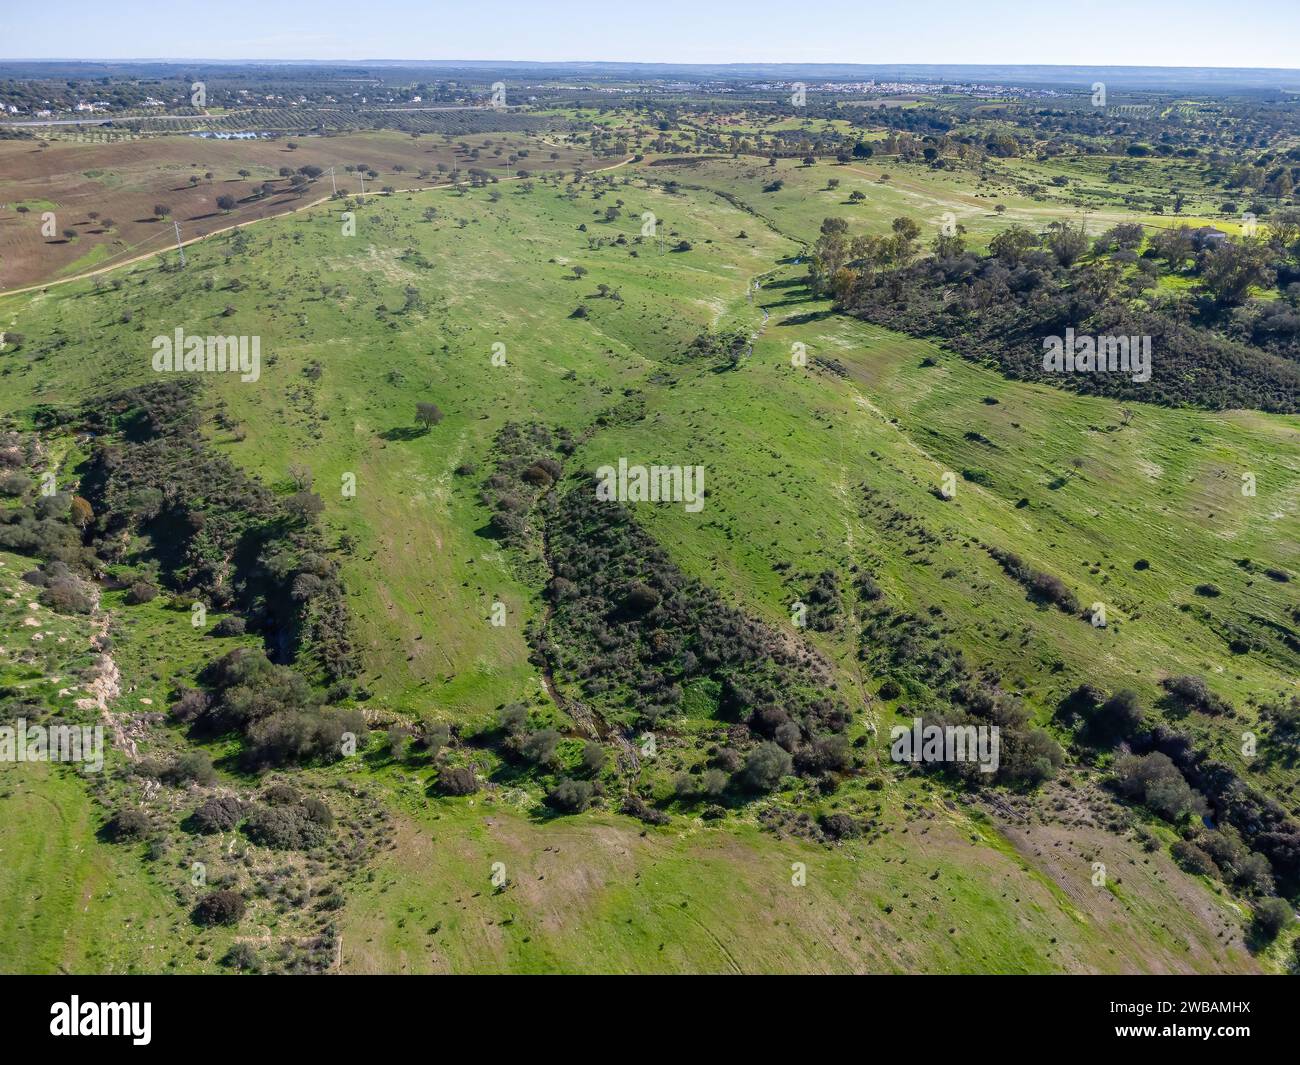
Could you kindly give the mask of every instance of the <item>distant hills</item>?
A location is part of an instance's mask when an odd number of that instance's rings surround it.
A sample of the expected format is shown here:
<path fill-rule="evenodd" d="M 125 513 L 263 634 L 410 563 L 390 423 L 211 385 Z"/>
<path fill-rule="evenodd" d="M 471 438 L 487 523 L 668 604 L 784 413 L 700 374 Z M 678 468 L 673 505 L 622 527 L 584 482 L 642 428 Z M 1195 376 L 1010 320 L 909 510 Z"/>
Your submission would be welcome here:
<path fill-rule="evenodd" d="M 639 78 L 699 81 L 771 79 L 775 80 L 850 81 L 981 82 L 1040 87 L 1075 87 L 1101 80 L 1113 89 L 1164 91 L 1300 91 L 1300 69 L 1175 67 L 939 64 L 766 63 L 698 64 L 599 62 L 557 62 L 462 60 L 401 61 L 397 60 L 334 61 L 206 59 L 197 57 L 184 59 L 84 60 L 76 59 L 0 60 L 0 76 L 23 79 L 48 77 L 128 75 L 159 76 L 209 67 L 245 66 L 257 69 L 288 67 L 333 70 L 436 71 L 448 77 L 456 74 L 554 77 L 579 76 L 597 80 Z"/>

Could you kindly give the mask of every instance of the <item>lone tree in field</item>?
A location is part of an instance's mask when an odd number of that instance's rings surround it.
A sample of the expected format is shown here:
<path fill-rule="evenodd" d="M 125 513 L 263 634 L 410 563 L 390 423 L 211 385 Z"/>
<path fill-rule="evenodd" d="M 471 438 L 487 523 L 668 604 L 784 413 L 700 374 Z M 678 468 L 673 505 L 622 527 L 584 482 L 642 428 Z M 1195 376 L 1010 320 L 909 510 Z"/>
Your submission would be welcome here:
<path fill-rule="evenodd" d="M 222 195 L 217 197 L 216 202 L 217 206 L 224 212 L 228 212 L 234 208 L 236 204 L 236 198 L 230 195 Z"/>
<path fill-rule="evenodd" d="M 153 208 L 154 218 L 163 219 L 171 214 L 171 208 L 164 204 L 155 204 Z"/>
<path fill-rule="evenodd" d="M 443 413 L 435 403 L 429 402 L 421 402 L 416 404 L 416 423 L 427 431 L 431 427 L 438 424 L 444 417 Z"/>

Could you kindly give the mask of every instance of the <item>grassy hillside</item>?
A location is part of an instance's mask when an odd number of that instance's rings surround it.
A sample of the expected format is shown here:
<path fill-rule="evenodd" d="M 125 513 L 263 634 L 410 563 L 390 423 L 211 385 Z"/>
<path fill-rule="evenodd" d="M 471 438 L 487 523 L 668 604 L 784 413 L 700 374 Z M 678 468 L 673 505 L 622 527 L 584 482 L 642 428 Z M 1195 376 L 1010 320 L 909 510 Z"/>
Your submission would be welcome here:
<path fill-rule="evenodd" d="M 786 187 L 764 194 L 769 170 L 742 160 L 688 167 L 620 167 L 576 186 L 506 182 L 461 194 L 445 189 L 324 206 L 191 247 L 183 272 L 139 263 L 101 291 L 85 281 L 0 302 L 0 323 L 27 339 L 0 354 L 0 415 L 27 429 L 39 404 L 70 405 L 153 378 L 151 338 L 173 332 L 259 335 L 263 362 L 257 383 L 212 374 L 204 383 L 204 431 L 212 446 L 285 495 L 290 463 L 309 467 L 355 623 L 366 712 L 375 720 L 483 725 L 506 702 L 552 707 L 525 631 L 545 613 L 540 576 L 487 532 L 480 490 L 504 423 L 535 420 L 573 431 L 572 471 L 618 461 L 704 465 L 708 500 L 699 514 L 675 505 L 634 507 L 635 517 L 685 573 L 832 662 L 867 764 L 829 798 L 801 779 L 717 822 L 677 809 L 668 827 L 647 829 L 606 809 L 560 820 L 546 814 L 536 787 L 496 785 L 474 799 L 430 800 L 426 775 L 371 758 L 396 845 L 349 882 L 339 928 L 343 968 L 361 971 L 1224 971 L 1280 966 L 1243 946 L 1244 907 L 1168 860 L 1169 830 L 1150 824 L 1163 846 L 1147 851 L 1090 766 L 1073 767 L 1041 797 L 977 796 L 903 774 L 887 760 L 887 733 L 928 690 L 925 672 L 883 662 L 850 589 L 855 572 L 871 572 L 889 609 L 932 618 L 952 651 L 1021 699 L 1041 724 L 1076 684 L 1134 688 L 1153 709 L 1167 675 L 1203 674 L 1240 716 L 1182 722 L 1224 759 L 1286 796 L 1295 775 L 1282 761 L 1242 762 L 1239 733 L 1259 725 L 1253 702 L 1294 693 L 1300 656 L 1277 632 L 1294 608 L 1293 583 L 1264 577 L 1266 568 L 1297 576 L 1300 419 L 1120 406 L 1004 378 L 924 342 L 841 317 L 808 296 L 793 258 L 827 214 L 846 213 L 879 232 L 901 213 L 931 222 L 952 209 L 979 238 L 1040 207 L 1011 200 L 1004 220 L 958 179 L 878 181 L 877 167 L 778 167 Z M 173 929 L 185 916 L 164 893 L 178 874 L 142 874 L 128 851 L 94 841 L 91 811 L 75 780 L 53 773 L 16 783 L 7 800 L 34 821 L 4 819 L 10 898 L 55 875 L 65 895 L 93 876 L 38 857 L 84 849 L 91 870 L 124 866 L 121 905 Z M 184 612 L 107 595 L 129 698 L 160 707 L 205 658 Z M 1011 550 L 1107 609 L 1106 628 L 1031 600 L 988 553 Z M 720 728 L 666 727 L 658 760 L 640 769 L 658 796 Z M 824 631 L 796 631 L 790 609 L 828 569 L 845 592 L 843 608 Z M 799 811 L 849 811 L 874 823 L 866 837 L 831 846 L 802 837 Z M 729 370 L 689 354 L 697 335 L 722 329 L 753 335 L 753 347 Z M 0 968 L 97 967 L 69 938 L 60 946 L 17 948 Z M 109 949 L 120 964 L 154 968 L 146 947 L 118 933 Z M 416 402 L 436 402 L 446 417 L 427 431 L 414 423 Z M 306 773 L 321 788 L 362 769 L 355 763 Z M 488 877 L 499 860 L 512 883 L 495 895 Z M 1247 655 L 1228 647 L 1240 630 L 1258 641 Z M 838 203 L 855 186 L 868 193 L 865 209 Z M 1239 494 L 1240 474 L 1257 474 L 1257 496 Z M 1107 886 L 1092 886 L 1096 861 L 1113 870 Z M 830 173 L 842 178 L 835 196 L 814 189 Z M 176 946 L 179 967 L 200 966 L 198 954 Z M 938 497 L 945 472 L 956 475 L 954 499 Z M 807 885 L 791 884 L 791 862 L 807 865 Z M 493 604 L 505 604 L 507 624 L 491 625 Z M 0 645 L 22 625 L 12 614 Z"/>

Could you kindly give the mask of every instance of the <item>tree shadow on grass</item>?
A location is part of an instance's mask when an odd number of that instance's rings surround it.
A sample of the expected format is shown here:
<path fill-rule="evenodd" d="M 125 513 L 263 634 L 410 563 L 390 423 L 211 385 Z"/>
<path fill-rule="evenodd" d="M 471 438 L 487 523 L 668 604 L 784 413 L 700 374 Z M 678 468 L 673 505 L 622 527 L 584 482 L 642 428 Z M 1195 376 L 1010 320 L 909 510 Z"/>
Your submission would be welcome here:
<path fill-rule="evenodd" d="M 822 309 L 801 314 L 791 315 L 781 319 L 777 324 L 782 327 L 802 325 L 824 320 L 835 316 L 835 312 L 829 309 Z"/>
<path fill-rule="evenodd" d="M 387 430 L 379 434 L 381 438 L 387 441 L 408 441 L 416 439 L 428 434 L 429 428 L 425 426 L 399 426 Z"/>

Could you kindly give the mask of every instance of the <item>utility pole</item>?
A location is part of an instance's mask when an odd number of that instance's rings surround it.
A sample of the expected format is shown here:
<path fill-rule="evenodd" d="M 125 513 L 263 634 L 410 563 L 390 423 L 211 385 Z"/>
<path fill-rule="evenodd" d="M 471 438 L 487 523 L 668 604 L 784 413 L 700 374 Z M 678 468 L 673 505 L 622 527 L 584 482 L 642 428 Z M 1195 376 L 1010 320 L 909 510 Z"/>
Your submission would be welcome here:
<path fill-rule="evenodd" d="M 335 178 L 335 169 L 332 165 L 329 170 L 329 174 L 331 178 L 332 190 L 332 194 L 336 196 L 337 194 L 337 188 Z"/>
<path fill-rule="evenodd" d="M 179 254 L 181 268 L 186 265 L 185 255 L 182 242 L 178 221 L 174 220 L 174 224 L 178 250 Z"/>

